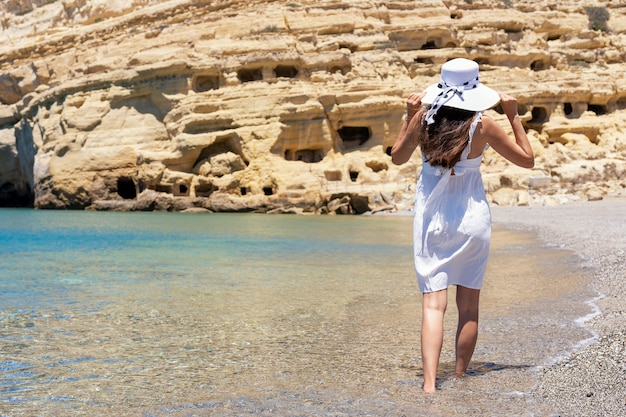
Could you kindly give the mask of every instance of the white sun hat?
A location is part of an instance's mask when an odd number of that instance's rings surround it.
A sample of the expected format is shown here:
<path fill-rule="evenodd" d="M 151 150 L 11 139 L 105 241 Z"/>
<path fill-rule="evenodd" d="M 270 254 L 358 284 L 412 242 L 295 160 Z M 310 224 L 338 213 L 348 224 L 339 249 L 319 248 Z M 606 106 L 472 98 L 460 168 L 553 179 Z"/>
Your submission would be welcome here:
<path fill-rule="evenodd" d="M 500 101 L 500 96 L 496 91 L 486 86 L 479 81 L 479 65 L 474 61 L 463 58 L 455 58 L 443 64 L 441 70 L 441 81 L 427 88 L 425 97 L 422 99 L 422 103 L 432 105 L 427 113 L 425 120 L 427 124 L 434 123 L 434 118 L 437 112 L 442 106 L 446 106 L 471 111 L 483 111 L 493 107 Z"/>

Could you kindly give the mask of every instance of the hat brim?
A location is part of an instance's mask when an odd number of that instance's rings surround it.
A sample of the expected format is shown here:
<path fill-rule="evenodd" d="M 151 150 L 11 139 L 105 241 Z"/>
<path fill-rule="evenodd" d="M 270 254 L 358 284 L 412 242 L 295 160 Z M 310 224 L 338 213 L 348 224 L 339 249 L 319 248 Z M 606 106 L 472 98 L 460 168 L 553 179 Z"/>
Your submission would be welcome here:
<path fill-rule="evenodd" d="M 491 108 L 497 105 L 500 101 L 499 93 L 479 82 L 478 86 L 472 89 L 464 91 L 461 97 L 456 93 L 449 101 L 445 103 L 445 106 L 472 111 L 483 111 Z M 422 99 L 422 103 L 430 105 L 442 91 L 438 86 L 438 84 L 433 84 L 425 90 L 426 94 Z"/>

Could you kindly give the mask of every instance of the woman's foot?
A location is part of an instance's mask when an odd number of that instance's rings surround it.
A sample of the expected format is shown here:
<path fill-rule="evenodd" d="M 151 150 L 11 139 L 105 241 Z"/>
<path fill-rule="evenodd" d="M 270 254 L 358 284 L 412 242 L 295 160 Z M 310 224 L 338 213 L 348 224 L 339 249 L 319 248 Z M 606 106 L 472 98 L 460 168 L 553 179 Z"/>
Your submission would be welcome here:
<path fill-rule="evenodd" d="M 436 393 L 436 388 L 428 389 L 424 387 L 423 390 L 424 393 L 427 394 L 432 394 Z"/>
<path fill-rule="evenodd" d="M 424 383 L 422 389 L 423 392 L 429 394 L 437 393 L 436 392 L 439 387 L 439 383 L 438 385 L 436 382 L 432 384 L 428 384 Z"/>

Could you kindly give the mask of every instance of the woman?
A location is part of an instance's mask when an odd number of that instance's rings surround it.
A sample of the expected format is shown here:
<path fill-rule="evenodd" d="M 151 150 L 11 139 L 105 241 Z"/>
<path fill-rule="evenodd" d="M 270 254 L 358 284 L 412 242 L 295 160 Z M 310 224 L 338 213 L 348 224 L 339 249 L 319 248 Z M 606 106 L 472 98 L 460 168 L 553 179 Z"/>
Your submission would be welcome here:
<path fill-rule="evenodd" d="M 422 92 L 409 95 L 407 102 L 407 116 L 391 152 L 393 163 L 405 164 L 419 145 L 422 154 L 423 166 L 417 183 L 414 220 L 414 262 L 420 290 L 423 294 L 421 341 L 425 392 L 436 392 L 436 375 L 443 339 L 444 314 L 447 307 L 447 290 L 450 285 L 457 285 L 456 301 L 459 317 L 456 338 L 456 352 L 455 375 L 460 378 L 465 374 L 477 343 L 479 298 L 487 262 L 491 232 L 491 217 L 480 172 L 483 151 L 489 146 L 508 160 L 522 167 L 531 168 L 535 165 L 533 152 L 517 112 L 517 102 L 514 98 L 490 89 L 479 81 L 478 63 L 458 57 L 442 65 L 441 81 Z M 514 140 L 491 118 L 481 113 L 500 102 L 513 130 Z"/>

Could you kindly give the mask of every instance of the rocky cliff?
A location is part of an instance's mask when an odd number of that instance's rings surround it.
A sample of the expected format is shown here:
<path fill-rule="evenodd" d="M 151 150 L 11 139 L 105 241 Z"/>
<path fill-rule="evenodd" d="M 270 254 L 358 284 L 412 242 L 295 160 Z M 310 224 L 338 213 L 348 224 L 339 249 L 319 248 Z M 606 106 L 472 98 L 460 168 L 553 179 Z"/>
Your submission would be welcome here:
<path fill-rule="evenodd" d="M 401 125 L 407 95 L 437 81 L 441 63 L 456 56 L 479 61 L 483 83 L 518 97 L 522 118 L 538 157 L 535 170 L 516 169 L 490 150 L 485 154 L 483 171 L 489 198 L 498 205 L 552 204 L 622 193 L 626 183 L 626 141 L 621 137 L 626 116 L 626 4 L 612 1 L 593 3 L 558 0 L 435 0 L 378 2 L 347 0 L 297 1 L 159 0 L 7 0 L 0 7 L 0 205 L 107 210 L 184 210 L 360 213 L 410 207 L 420 156 L 400 167 L 393 165 L 388 154 Z M 489 114 L 507 126 L 496 108 Z"/>

